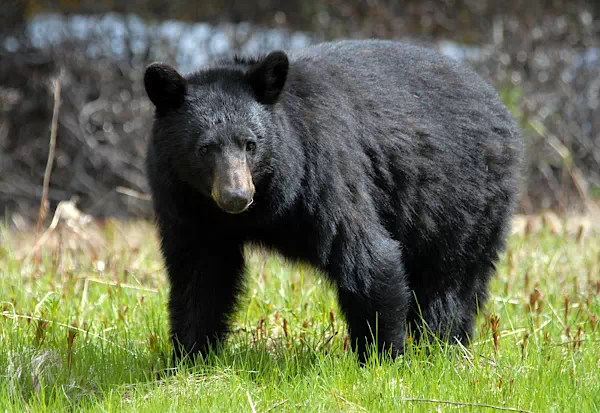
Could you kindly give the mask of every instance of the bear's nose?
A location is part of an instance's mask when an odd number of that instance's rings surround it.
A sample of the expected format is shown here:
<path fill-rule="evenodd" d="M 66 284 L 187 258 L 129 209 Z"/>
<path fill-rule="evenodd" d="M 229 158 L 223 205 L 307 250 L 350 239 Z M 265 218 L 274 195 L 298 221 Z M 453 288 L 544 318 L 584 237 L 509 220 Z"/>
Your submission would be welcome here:
<path fill-rule="evenodd" d="M 222 191 L 220 202 L 221 206 L 226 212 L 231 213 L 240 213 L 247 209 L 251 205 L 253 201 L 251 192 L 247 190 L 239 188 L 229 188 Z"/>

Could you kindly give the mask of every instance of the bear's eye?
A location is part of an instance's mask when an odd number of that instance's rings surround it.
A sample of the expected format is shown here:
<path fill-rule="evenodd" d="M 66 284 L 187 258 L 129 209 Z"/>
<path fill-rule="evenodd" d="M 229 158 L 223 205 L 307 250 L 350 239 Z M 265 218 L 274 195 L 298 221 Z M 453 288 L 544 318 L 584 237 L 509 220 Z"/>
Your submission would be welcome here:
<path fill-rule="evenodd" d="M 253 152 L 256 148 L 256 143 L 251 141 L 250 141 L 246 143 L 246 150 Z"/>
<path fill-rule="evenodd" d="M 202 145 L 197 148 L 197 153 L 200 155 L 204 155 L 208 154 L 209 149 L 209 145 Z"/>

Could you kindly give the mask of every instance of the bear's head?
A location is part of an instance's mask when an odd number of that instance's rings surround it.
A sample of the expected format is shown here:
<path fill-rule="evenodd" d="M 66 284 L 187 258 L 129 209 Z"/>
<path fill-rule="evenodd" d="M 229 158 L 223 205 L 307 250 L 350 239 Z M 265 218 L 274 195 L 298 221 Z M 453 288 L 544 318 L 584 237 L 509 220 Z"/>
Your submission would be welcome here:
<path fill-rule="evenodd" d="M 221 63 L 184 77 L 170 66 L 160 63 L 152 63 L 146 70 L 144 78 L 145 90 L 156 109 L 155 114 L 153 141 L 155 157 L 175 172 L 177 177 L 205 196 L 211 198 L 223 211 L 233 214 L 244 212 L 252 204 L 257 186 L 270 173 L 272 154 L 280 123 L 276 117 L 276 104 L 286 81 L 289 65 L 288 57 L 284 52 L 275 51 L 260 59 L 246 60 L 237 59 L 227 63 Z"/>

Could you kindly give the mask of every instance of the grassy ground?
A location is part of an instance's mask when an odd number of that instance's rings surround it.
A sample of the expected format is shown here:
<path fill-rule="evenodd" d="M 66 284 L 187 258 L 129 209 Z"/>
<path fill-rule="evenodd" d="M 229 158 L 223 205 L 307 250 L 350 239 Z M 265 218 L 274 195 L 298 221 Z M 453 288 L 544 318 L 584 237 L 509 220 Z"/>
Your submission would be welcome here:
<path fill-rule="evenodd" d="M 553 236 L 549 230 L 527 235 L 514 235 L 493 284 L 491 298 L 478 320 L 474 342 L 465 348 L 434 346 L 433 350 L 413 345 L 404 359 L 359 367 L 346 348 L 346 331 L 331 289 L 307 267 L 287 265 L 280 257 L 266 257 L 259 251 L 248 251 L 250 264 L 248 290 L 235 317 L 233 335 L 221 350 L 193 368 L 166 375 L 170 370 L 165 278 L 152 227 L 148 223 L 108 224 L 96 235 L 55 234 L 43 245 L 40 263 L 28 255 L 35 240 L 31 234 L 0 232 L 0 411 L 144 411 L 327 412 L 338 411 L 363 412 L 472 412 L 505 410 L 543 412 L 598 412 L 600 406 L 600 236 Z"/>

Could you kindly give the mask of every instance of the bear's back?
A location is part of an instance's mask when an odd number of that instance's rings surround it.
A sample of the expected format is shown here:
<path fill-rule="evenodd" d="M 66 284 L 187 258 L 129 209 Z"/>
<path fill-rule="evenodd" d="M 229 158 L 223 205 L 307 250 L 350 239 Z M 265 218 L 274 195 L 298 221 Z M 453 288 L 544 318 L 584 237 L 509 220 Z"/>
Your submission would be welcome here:
<path fill-rule="evenodd" d="M 344 40 L 324 43 L 290 52 L 291 69 L 310 76 L 315 83 L 328 83 L 321 86 L 323 91 L 342 90 L 351 99 L 355 101 L 362 99 L 376 99 L 380 108 L 395 108 L 407 112 L 414 111 L 425 117 L 434 116 L 436 113 L 424 113 L 428 110 L 451 110 L 455 113 L 464 112 L 472 112 L 473 108 L 490 110 L 498 121 L 503 121 L 505 127 L 517 131 L 512 118 L 498 98 L 497 92 L 475 72 L 471 68 L 433 50 L 416 45 L 387 40 Z M 440 122 L 447 123 L 447 115 L 441 114 Z M 486 122 L 488 118 L 479 120 Z"/>

